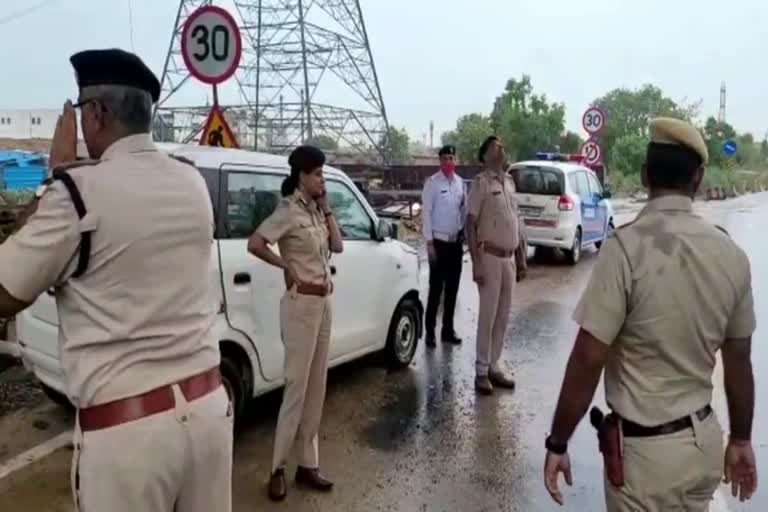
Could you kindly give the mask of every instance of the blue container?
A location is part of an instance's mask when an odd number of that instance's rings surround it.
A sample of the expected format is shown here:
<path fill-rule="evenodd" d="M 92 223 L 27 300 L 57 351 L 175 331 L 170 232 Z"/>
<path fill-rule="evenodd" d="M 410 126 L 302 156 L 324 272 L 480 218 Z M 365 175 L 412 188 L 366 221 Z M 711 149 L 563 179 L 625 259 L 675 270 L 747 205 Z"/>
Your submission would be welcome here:
<path fill-rule="evenodd" d="M 9 151 L 0 151 L 0 181 L 5 189 L 12 190 L 36 188 L 46 176 L 47 165 L 46 164 L 46 156 L 42 154 L 14 150 Z"/>

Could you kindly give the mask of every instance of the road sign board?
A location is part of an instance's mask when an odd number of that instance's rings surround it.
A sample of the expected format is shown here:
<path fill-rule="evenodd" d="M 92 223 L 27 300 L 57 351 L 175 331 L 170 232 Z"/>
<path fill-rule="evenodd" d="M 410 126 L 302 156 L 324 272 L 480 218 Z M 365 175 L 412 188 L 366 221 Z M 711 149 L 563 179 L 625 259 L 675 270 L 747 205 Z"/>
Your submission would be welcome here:
<path fill-rule="evenodd" d="M 598 142 L 594 140 L 589 140 L 582 145 L 580 152 L 585 158 L 585 163 L 589 165 L 593 165 L 599 163 L 602 157 L 602 150 Z"/>
<path fill-rule="evenodd" d="M 602 131 L 605 126 L 606 120 L 606 116 L 603 110 L 598 107 L 590 107 L 583 115 L 582 123 L 584 128 L 590 135 L 594 135 Z"/>
<path fill-rule="evenodd" d="M 728 140 L 723 143 L 722 149 L 723 153 L 727 156 L 733 156 L 737 151 L 737 145 L 736 141 L 732 140 Z"/>
<path fill-rule="evenodd" d="M 214 105 L 208 117 L 202 134 L 200 138 L 200 145 L 204 145 L 231 148 L 240 148 L 234 135 L 221 110 L 218 106 Z"/>
<path fill-rule="evenodd" d="M 187 19 L 182 30 L 181 41 L 182 56 L 190 74 L 202 82 L 213 85 L 223 82 L 232 76 L 237 69 L 240 62 L 242 51 L 242 39 L 239 27 L 233 17 L 225 10 L 220 7 L 209 5 L 200 8 L 193 12 Z"/>

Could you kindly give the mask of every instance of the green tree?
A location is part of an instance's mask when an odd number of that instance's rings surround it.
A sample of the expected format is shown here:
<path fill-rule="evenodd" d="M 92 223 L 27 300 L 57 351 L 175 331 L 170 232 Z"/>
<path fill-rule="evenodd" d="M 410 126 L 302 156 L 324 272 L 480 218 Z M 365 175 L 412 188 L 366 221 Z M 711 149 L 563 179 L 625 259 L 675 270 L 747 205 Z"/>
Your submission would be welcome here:
<path fill-rule="evenodd" d="M 700 103 L 688 104 L 683 101 L 679 103 L 665 96 L 659 87 L 647 84 L 637 89 L 633 90 L 625 88 L 618 88 L 595 100 L 592 104 L 601 108 L 606 114 L 606 124 L 599 136 L 600 143 L 609 165 L 613 164 L 612 159 L 617 153 L 613 150 L 619 139 L 629 135 L 634 135 L 647 137 L 649 124 L 652 118 L 659 116 L 670 116 L 691 121 L 699 111 Z"/>
<path fill-rule="evenodd" d="M 520 80 L 510 79 L 507 83 L 504 92 L 496 98 L 491 117 L 491 126 L 502 139 L 511 159 L 518 160 L 533 157 L 537 151 L 553 150 L 561 144 L 561 135 L 564 131 L 565 115 L 565 106 L 561 103 L 550 103 L 544 94 L 534 94 L 529 75 L 523 75 Z"/>
<path fill-rule="evenodd" d="M 489 135 L 493 134 L 490 117 L 484 115 L 479 113 L 473 113 L 461 117 L 458 121 L 454 130 L 444 133 L 442 137 L 442 143 L 456 145 L 457 155 L 461 163 L 468 163 L 475 162 L 477 157 L 477 152 L 481 144 Z"/>
<path fill-rule="evenodd" d="M 307 140 L 306 144 L 315 146 L 320 149 L 326 151 L 334 151 L 338 149 L 338 144 L 337 140 L 332 137 L 328 135 L 322 134 L 318 134 Z"/>
<path fill-rule="evenodd" d="M 562 135 L 560 143 L 559 148 L 562 153 L 577 153 L 579 152 L 584 141 L 578 134 L 570 131 L 568 131 Z"/>
<path fill-rule="evenodd" d="M 398 129 L 394 127 L 390 127 L 388 133 L 383 136 L 380 144 L 382 148 L 386 162 L 392 164 L 407 164 L 410 160 L 410 137 L 404 128 Z"/>
<path fill-rule="evenodd" d="M 618 139 L 613 146 L 610 157 L 612 164 L 612 169 L 624 175 L 632 175 L 639 174 L 645 157 L 648 143 L 648 139 L 645 135 L 635 134 L 627 134 Z"/>
<path fill-rule="evenodd" d="M 703 129 L 703 135 L 706 142 L 709 154 L 709 165 L 715 167 L 724 167 L 726 158 L 722 151 L 723 144 L 727 140 L 736 138 L 736 131 L 731 125 L 725 122 L 721 122 L 711 116 L 706 119 Z"/>

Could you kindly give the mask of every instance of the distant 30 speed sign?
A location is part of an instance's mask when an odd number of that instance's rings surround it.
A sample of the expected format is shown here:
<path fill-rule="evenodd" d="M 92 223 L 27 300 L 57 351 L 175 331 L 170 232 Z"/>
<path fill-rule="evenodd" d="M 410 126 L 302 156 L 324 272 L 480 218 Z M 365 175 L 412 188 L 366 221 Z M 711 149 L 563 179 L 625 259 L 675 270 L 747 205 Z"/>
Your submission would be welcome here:
<path fill-rule="evenodd" d="M 219 7 L 210 5 L 199 8 L 190 15 L 184 25 L 181 37 L 182 56 L 190 74 L 202 82 L 213 85 L 223 82 L 232 76 L 238 68 L 242 51 L 242 40 L 239 28 L 233 17 L 225 10 Z"/>
<path fill-rule="evenodd" d="M 595 107 L 591 107 L 583 114 L 583 127 L 590 135 L 594 135 L 602 131 L 605 126 L 606 117 L 604 112 L 599 108 Z"/>

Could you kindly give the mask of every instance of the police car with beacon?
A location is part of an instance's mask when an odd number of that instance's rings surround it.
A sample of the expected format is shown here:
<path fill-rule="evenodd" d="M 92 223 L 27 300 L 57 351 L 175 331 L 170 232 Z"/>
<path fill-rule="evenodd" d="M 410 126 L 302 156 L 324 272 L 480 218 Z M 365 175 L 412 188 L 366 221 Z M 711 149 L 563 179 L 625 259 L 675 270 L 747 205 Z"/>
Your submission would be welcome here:
<path fill-rule="evenodd" d="M 537 252 L 557 249 L 563 251 L 569 263 L 575 265 L 580 260 L 583 249 L 592 246 L 599 249 L 614 228 L 614 209 L 610 200 L 611 194 L 603 185 L 596 172 L 585 164 L 583 155 L 539 152 L 534 160 L 521 161 L 511 165 L 508 171 L 515 181 L 519 211 L 523 219 L 529 247 L 535 247 Z"/>

